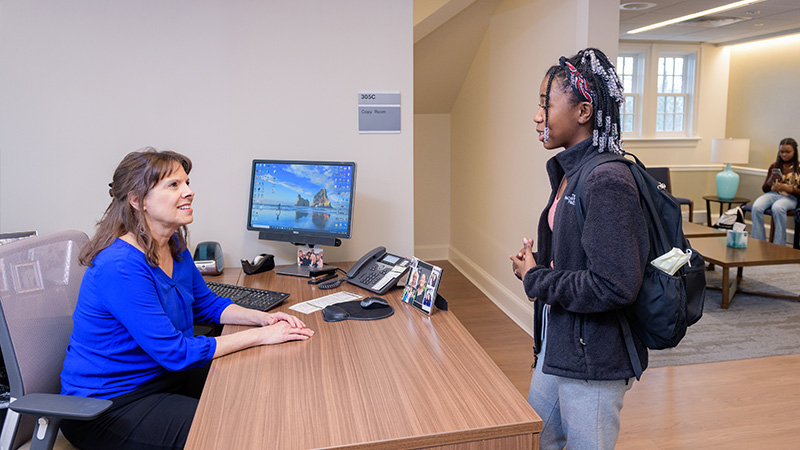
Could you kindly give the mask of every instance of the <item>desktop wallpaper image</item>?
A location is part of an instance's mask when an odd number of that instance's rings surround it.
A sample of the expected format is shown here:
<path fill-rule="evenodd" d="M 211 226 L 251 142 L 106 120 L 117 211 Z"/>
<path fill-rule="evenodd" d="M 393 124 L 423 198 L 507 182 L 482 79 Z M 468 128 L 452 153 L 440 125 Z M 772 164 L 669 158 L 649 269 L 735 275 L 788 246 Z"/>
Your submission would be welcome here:
<path fill-rule="evenodd" d="M 342 165 L 300 164 L 285 164 L 266 162 L 256 163 L 252 193 L 251 226 L 282 230 L 304 230 L 349 235 L 350 189 L 352 185 L 353 167 Z"/>

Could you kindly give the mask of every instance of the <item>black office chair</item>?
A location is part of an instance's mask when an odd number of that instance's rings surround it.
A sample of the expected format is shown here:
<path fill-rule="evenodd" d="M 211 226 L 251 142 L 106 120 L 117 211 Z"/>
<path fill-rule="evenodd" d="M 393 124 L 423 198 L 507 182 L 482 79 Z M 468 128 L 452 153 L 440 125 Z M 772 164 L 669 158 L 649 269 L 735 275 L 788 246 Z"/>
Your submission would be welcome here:
<path fill-rule="evenodd" d="M 645 169 L 654 179 L 665 184 L 668 193 L 672 194 L 670 171 L 668 167 L 649 167 Z M 693 222 L 693 210 L 694 208 L 692 199 L 675 197 L 675 199 L 681 206 L 686 205 L 688 206 L 688 218 L 689 222 Z"/>
<path fill-rule="evenodd" d="M 72 316 L 78 297 L 78 291 L 85 268 L 79 265 L 78 257 L 81 246 L 89 240 L 83 232 L 66 231 L 47 235 L 31 237 L 0 246 L 0 347 L 9 377 L 11 399 L 0 438 L 0 450 L 16 449 L 30 439 L 30 449 L 52 449 L 58 436 L 60 448 L 72 448 L 58 432 L 61 419 L 87 420 L 97 416 L 111 406 L 110 400 L 60 395 L 60 374 L 73 325 Z"/>
<path fill-rule="evenodd" d="M 797 225 L 800 224 L 800 208 L 787 211 L 787 218 L 794 216 L 795 222 L 795 228 L 793 246 L 796 249 L 800 249 L 800 227 Z M 771 217 L 770 231 L 769 242 L 773 242 L 774 238 L 775 228 L 771 208 L 769 208 L 764 211 L 764 215 Z M 752 205 L 747 204 L 741 207 L 746 218 L 748 212 L 752 214 Z M 785 243 L 781 243 L 780 245 L 785 245 Z"/>

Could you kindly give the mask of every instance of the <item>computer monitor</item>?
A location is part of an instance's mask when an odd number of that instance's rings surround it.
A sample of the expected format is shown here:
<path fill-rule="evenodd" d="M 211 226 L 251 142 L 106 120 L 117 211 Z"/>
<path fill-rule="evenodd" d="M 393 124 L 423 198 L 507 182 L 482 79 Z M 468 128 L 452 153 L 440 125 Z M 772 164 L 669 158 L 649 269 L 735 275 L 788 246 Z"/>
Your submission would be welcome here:
<path fill-rule="evenodd" d="M 316 245 L 341 246 L 341 239 L 351 237 L 355 190 L 356 166 L 354 162 L 262 160 L 253 160 L 247 226 L 248 230 L 259 231 L 259 239 L 291 242 L 297 245 Z"/>

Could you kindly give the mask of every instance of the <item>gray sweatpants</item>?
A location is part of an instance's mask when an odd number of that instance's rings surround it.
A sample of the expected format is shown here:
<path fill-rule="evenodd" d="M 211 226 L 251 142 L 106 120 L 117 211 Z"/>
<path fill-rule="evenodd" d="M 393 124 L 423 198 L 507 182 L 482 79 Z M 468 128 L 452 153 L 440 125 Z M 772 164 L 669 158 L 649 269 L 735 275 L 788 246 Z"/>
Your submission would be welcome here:
<path fill-rule="evenodd" d="M 543 430 L 540 436 L 540 449 L 595 450 L 614 449 L 620 429 L 620 412 L 622 408 L 624 395 L 632 386 L 634 378 L 626 380 L 580 380 L 546 374 L 541 371 L 543 364 L 546 346 L 544 341 L 533 375 L 527 401 L 534 409 L 543 421 Z"/>

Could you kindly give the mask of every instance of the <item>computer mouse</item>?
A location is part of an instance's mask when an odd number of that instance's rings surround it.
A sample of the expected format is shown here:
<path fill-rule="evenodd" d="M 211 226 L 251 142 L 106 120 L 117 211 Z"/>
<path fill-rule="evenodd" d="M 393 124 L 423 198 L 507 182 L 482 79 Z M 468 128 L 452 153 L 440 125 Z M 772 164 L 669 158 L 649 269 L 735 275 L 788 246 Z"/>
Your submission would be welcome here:
<path fill-rule="evenodd" d="M 350 315 L 347 311 L 340 307 L 335 305 L 330 305 L 325 307 L 322 311 L 323 319 L 328 322 L 335 322 L 344 320 L 349 319 Z"/>
<path fill-rule="evenodd" d="M 389 306 L 388 302 L 383 298 L 374 296 L 371 296 L 366 298 L 361 301 L 361 308 L 375 308 L 383 306 Z"/>

